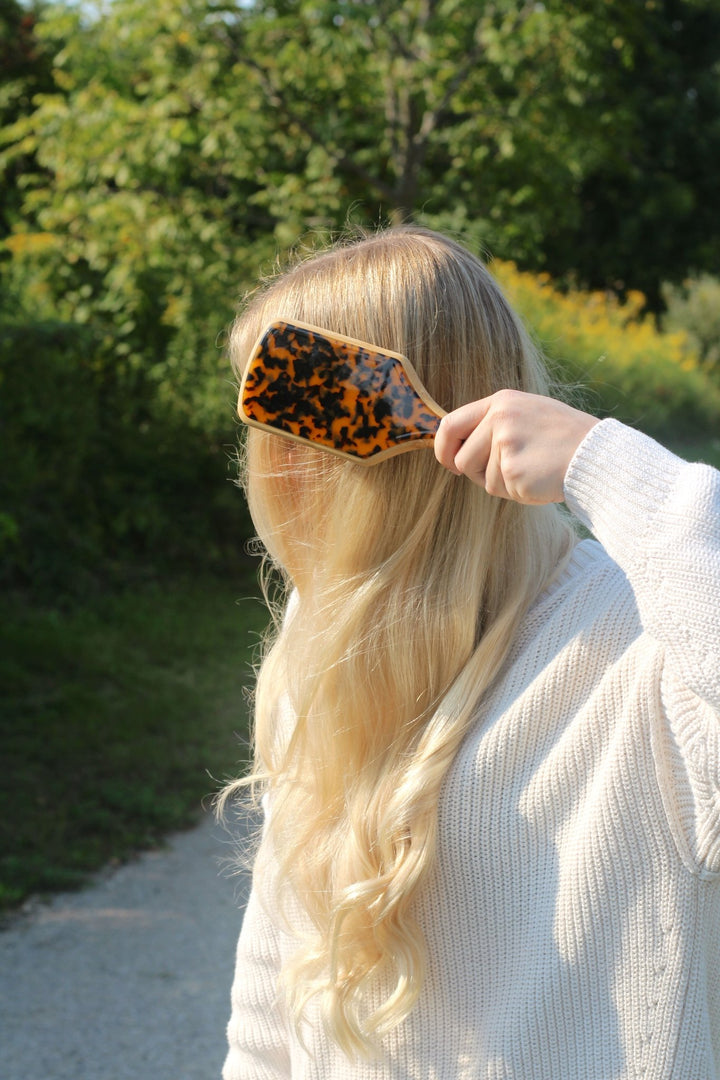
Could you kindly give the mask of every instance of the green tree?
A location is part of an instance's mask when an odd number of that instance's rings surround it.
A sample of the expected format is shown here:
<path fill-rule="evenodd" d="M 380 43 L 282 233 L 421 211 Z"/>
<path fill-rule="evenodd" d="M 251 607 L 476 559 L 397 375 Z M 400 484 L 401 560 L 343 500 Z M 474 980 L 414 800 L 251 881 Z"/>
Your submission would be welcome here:
<path fill-rule="evenodd" d="M 341 224 L 349 208 L 360 221 L 400 220 L 420 216 L 436 225 L 473 230 L 494 251 L 519 258 L 540 260 L 543 234 L 571 208 L 565 196 L 599 149 L 578 137 L 588 124 L 583 108 L 591 79 L 583 67 L 586 16 L 566 7 L 526 3 L 467 4 L 452 0 L 409 0 L 399 6 L 386 0 L 359 0 L 258 2 L 236 41 L 238 64 L 247 70 L 264 97 L 273 124 L 272 141 L 278 152 L 276 167 L 255 199 L 284 224 L 287 236 L 298 235 L 309 220 L 313 225 Z"/>
<path fill-rule="evenodd" d="M 662 307 L 661 284 L 681 281 L 690 270 L 720 270 L 720 220 L 717 213 L 717 175 L 720 164 L 720 3 L 716 0 L 606 0 L 603 18 L 595 18 L 597 4 L 587 0 L 588 21 L 584 47 L 589 69 L 601 73 L 586 104 L 603 153 L 578 177 L 572 197 L 575 210 L 574 223 L 561 217 L 543 238 L 543 248 L 551 274 L 562 275 L 571 269 L 579 279 L 593 286 L 620 288 L 627 286 L 643 290 L 656 310 Z"/>
<path fill-rule="evenodd" d="M 0 0 L 0 129 L 10 126 L 21 117 L 32 113 L 34 95 L 52 89 L 52 58 L 36 35 L 39 7 L 32 5 L 23 6 L 15 0 Z M 20 216 L 22 203 L 21 183 L 23 175 L 31 166 L 31 162 L 18 157 L 3 177 L 4 182 L 0 188 L 0 239 L 9 233 L 13 222 Z"/>
<path fill-rule="evenodd" d="M 421 217 L 433 224 L 472 232 L 492 252 L 593 286 L 644 289 L 654 307 L 660 306 L 660 282 L 680 279 L 689 267 L 717 268 L 719 223 L 715 212 L 714 177 L 720 152 L 720 5 L 717 0 L 622 0 L 548 0 L 544 3 L 460 3 L 455 0 L 408 0 L 399 6 L 386 0 L 258 0 L 232 43 L 239 67 L 245 68 L 266 101 L 266 137 L 275 152 L 254 204 L 267 208 L 282 241 L 299 235 L 307 225 L 340 224 L 349 207 L 360 221 Z"/>
<path fill-rule="evenodd" d="M 250 6 L 204 0 L 116 0 L 91 20 L 75 7 L 54 9 L 43 22 L 43 40 L 55 59 L 56 92 L 36 97 L 37 110 L 11 128 L 8 160 L 34 153 L 41 167 L 23 202 L 29 230 L 18 229 L 10 245 L 32 278 L 33 303 L 46 301 L 65 318 L 101 323 L 116 357 L 164 377 L 169 349 L 185 373 L 232 295 L 274 251 L 291 245 L 311 229 L 322 234 L 352 218 L 364 224 L 412 217 L 472 234 L 493 253 L 595 285 L 626 283 L 658 294 L 659 281 L 714 263 L 717 231 L 709 189 L 720 144 L 720 83 L 715 74 L 720 37 L 718 0 L 651 0 L 597 4 L 588 0 L 477 3 L 443 0 L 258 0 Z"/>
<path fill-rule="evenodd" d="M 236 75 L 222 59 L 213 20 L 224 18 L 222 8 L 119 3 L 96 16 L 74 7 L 47 10 L 37 32 L 54 61 L 52 91 L 35 95 L 33 113 L 19 116 L 4 132 L 6 177 L 22 166 L 23 213 L 3 245 L 13 258 L 3 269 L 5 296 L 14 293 L 23 304 L 0 334 L 0 360 L 7 459 L 24 467 L 10 470 L 2 487 L 0 511 L 18 526 L 10 571 L 36 583 L 43 573 L 51 584 L 75 563 L 115 562 L 129 556 L 154 561 L 206 557 L 245 528 L 240 516 L 234 521 L 227 458 L 235 437 L 231 377 L 216 340 L 231 316 L 242 285 L 254 276 L 258 255 L 252 236 L 262 245 L 269 226 L 248 204 L 255 185 L 242 117 L 237 115 Z M 14 481 L 42 448 L 42 469 L 30 469 L 30 485 Z"/>

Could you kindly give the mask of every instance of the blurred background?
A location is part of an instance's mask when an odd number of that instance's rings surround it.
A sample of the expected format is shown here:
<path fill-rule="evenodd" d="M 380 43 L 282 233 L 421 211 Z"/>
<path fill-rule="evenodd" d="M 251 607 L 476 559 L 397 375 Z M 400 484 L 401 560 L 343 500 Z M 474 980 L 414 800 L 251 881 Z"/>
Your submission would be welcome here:
<path fill-rule="evenodd" d="M 242 765 L 246 731 L 244 686 L 265 619 L 246 542 L 252 531 L 234 476 L 234 384 L 223 349 L 225 332 L 243 295 L 292 248 L 312 248 L 348 226 L 373 227 L 410 220 L 449 232 L 486 257 L 560 375 L 581 388 L 587 409 L 635 424 L 687 456 L 720 463 L 720 0 L 552 0 L 525 3 L 467 0 L 151 0 L 47 4 L 0 0 L 0 678 L 0 905 L 11 909 L 31 893 L 73 886 L 92 868 L 123 856 L 196 819 L 201 802 Z"/>

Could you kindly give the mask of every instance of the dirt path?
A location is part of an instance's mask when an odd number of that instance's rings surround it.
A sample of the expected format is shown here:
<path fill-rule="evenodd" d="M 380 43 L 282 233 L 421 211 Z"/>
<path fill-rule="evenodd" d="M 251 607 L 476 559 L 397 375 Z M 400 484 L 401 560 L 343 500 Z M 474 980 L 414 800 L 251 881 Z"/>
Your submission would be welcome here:
<path fill-rule="evenodd" d="M 220 874 L 220 865 L 230 852 L 227 836 L 209 818 L 199 828 L 172 838 L 164 850 L 145 854 L 131 863 L 101 875 L 83 892 L 59 895 L 13 920 L 0 934 L 0 1074 L 4 1080 L 165 1080 L 218 1080 L 225 1053 L 225 1035 L 235 947 L 248 881 Z"/>

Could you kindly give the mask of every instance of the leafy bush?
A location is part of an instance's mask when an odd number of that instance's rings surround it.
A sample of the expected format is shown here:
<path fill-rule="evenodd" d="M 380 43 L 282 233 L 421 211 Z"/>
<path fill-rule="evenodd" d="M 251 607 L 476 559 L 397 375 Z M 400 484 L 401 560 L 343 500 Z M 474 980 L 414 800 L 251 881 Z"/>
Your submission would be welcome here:
<path fill-rule="evenodd" d="M 611 293 L 574 291 L 561 293 L 547 276 L 519 272 L 514 264 L 495 262 L 492 268 L 511 299 L 526 320 L 547 355 L 558 365 L 561 376 L 580 387 L 587 407 L 598 415 L 612 415 L 656 435 L 688 436 L 720 425 L 720 389 L 709 381 L 691 341 L 685 331 L 660 332 L 652 317 L 643 314 L 644 295 L 631 291 L 624 302 Z"/>
<path fill-rule="evenodd" d="M 663 295 L 667 308 L 663 321 L 664 327 L 672 331 L 684 331 L 697 353 L 702 366 L 716 376 L 720 375 L 720 279 L 704 273 L 696 278 L 689 278 L 680 286 L 664 285 Z"/>
<path fill-rule="evenodd" d="M 235 437 L 232 419 L 232 394 L 229 387 L 224 431 L 222 414 L 204 431 L 191 428 L 155 397 L 134 395 L 132 386 L 113 378 L 112 370 L 101 359 L 97 339 L 90 328 L 58 322 L 29 325 L 0 323 L 0 427 L 3 439 L 3 469 L 0 478 L 0 554 L 3 580 L 31 586 L 34 591 L 77 592 L 100 578 L 126 572 L 129 564 L 151 569 L 217 565 L 238 550 L 249 528 L 242 499 L 232 486 L 228 460 Z"/>

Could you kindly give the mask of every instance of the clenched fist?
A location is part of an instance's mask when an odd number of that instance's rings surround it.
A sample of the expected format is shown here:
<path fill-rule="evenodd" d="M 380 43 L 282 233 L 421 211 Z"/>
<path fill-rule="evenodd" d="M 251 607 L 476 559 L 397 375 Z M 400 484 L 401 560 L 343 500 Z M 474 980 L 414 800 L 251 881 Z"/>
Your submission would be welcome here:
<path fill-rule="evenodd" d="M 443 417 L 435 439 L 435 453 L 439 462 L 454 473 L 465 475 L 492 495 L 532 505 L 563 501 L 563 485 L 568 466 L 578 446 L 598 420 L 555 399 L 511 390 L 502 390 L 486 398 L 460 407 Z"/>

